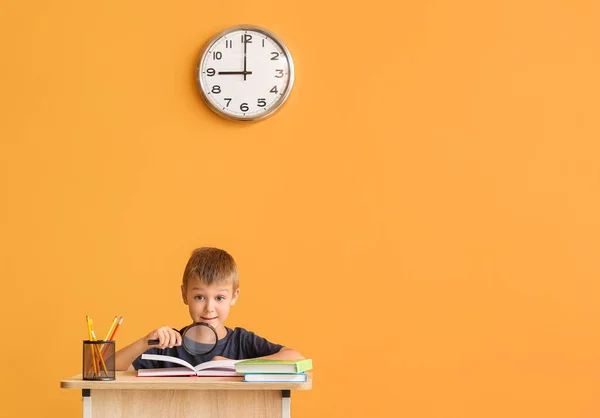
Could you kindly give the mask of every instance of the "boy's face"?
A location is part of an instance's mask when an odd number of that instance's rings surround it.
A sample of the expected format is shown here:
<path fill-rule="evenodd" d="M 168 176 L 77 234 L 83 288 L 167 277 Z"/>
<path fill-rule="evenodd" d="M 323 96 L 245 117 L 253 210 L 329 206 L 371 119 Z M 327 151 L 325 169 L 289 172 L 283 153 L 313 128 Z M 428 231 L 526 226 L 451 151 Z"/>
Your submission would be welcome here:
<path fill-rule="evenodd" d="M 234 292 L 231 283 L 218 285 L 214 284 L 208 285 L 203 283 L 199 280 L 190 280 L 187 284 L 187 290 L 182 286 L 182 295 L 184 303 L 189 306 L 189 312 L 191 317 L 194 322 L 205 322 L 211 325 L 217 332 L 220 339 L 227 334 L 223 325 L 228 316 L 230 308 L 237 300 L 239 293 L 239 288 Z"/>

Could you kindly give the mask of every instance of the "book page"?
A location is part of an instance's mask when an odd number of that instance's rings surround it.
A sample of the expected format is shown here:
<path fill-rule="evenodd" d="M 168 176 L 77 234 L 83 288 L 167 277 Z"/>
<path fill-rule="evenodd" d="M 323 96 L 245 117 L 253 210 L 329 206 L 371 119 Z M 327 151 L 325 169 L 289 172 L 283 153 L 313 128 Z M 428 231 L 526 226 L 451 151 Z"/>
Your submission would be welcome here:
<path fill-rule="evenodd" d="M 236 361 L 237 362 L 241 360 L 234 360 L 228 359 L 226 360 L 217 360 L 201 363 L 194 368 L 197 371 L 208 369 L 216 369 L 235 370 L 235 365 Z"/>
<path fill-rule="evenodd" d="M 142 354 L 142 359 L 161 361 L 166 361 L 174 363 L 179 364 L 188 368 L 195 372 L 195 368 L 191 364 L 186 361 L 176 357 L 164 355 L 152 354 Z"/>

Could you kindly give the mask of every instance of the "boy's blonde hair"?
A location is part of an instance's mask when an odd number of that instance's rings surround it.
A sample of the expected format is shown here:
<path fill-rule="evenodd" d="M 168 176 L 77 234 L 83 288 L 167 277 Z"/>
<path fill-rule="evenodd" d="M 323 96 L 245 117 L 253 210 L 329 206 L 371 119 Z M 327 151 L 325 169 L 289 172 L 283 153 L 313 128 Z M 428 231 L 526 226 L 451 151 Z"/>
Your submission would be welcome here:
<path fill-rule="evenodd" d="M 184 271 L 183 280 L 183 288 L 187 289 L 188 282 L 192 279 L 197 279 L 206 285 L 231 283 L 233 288 L 234 293 L 239 287 L 237 267 L 233 257 L 225 251 L 217 248 L 207 247 L 202 247 L 194 250 L 191 254 Z"/>

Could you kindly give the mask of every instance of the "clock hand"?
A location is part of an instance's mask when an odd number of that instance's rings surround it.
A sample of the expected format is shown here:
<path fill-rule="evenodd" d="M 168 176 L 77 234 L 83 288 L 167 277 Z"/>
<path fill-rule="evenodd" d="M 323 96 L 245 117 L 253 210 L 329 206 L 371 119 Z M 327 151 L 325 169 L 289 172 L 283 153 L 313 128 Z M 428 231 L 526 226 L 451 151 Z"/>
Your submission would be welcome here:
<path fill-rule="evenodd" d="M 239 75 L 252 74 L 252 72 L 242 71 L 219 71 L 218 74 L 221 75 Z"/>
<path fill-rule="evenodd" d="M 247 46 L 247 41 L 246 34 L 244 34 L 244 68 L 243 73 L 244 77 L 244 81 L 246 81 L 247 71 L 247 60 L 246 56 Z"/>

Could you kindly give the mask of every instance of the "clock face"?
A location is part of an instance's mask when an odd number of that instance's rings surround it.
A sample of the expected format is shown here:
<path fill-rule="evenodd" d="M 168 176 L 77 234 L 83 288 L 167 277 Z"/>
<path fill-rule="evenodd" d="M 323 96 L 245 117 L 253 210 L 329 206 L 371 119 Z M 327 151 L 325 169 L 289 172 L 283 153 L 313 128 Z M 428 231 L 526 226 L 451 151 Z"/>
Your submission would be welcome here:
<path fill-rule="evenodd" d="M 204 100 L 211 109 L 220 115 L 230 119 L 248 121 L 258 120 L 273 114 L 285 102 L 292 88 L 294 77 L 294 68 L 291 55 L 281 40 L 272 33 L 257 26 L 244 25 L 230 28 L 218 34 L 206 45 L 199 59 L 196 75 L 199 89 Z"/>

